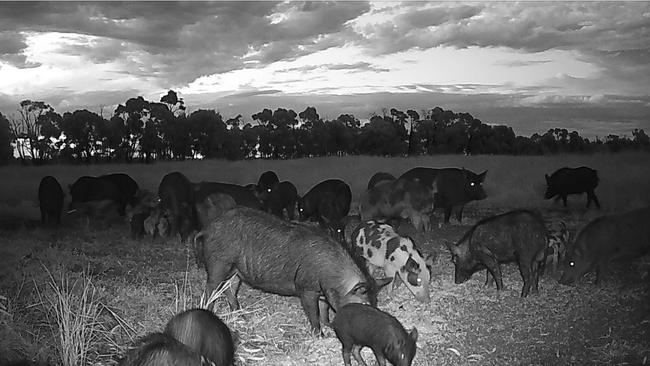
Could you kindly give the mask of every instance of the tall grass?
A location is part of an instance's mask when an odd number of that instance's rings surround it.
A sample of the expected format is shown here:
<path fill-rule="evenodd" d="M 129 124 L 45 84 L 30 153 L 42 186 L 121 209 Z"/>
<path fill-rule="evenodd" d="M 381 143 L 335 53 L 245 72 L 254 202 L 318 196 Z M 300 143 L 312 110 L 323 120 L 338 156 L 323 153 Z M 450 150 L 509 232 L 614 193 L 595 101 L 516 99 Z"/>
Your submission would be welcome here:
<path fill-rule="evenodd" d="M 84 273 L 81 277 L 73 280 L 70 273 L 61 270 L 60 278 L 55 278 L 49 269 L 44 267 L 49 277 L 44 289 L 37 288 L 41 302 L 44 308 L 52 330 L 53 338 L 58 339 L 57 345 L 61 363 L 65 366 L 85 365 L 88 360 L 89 351 L 93 349 L 97 341 L 100 326 L 99 319 L 101 305 L 98 300 L 97 291 L 91 280 L 90 276 Z"/>

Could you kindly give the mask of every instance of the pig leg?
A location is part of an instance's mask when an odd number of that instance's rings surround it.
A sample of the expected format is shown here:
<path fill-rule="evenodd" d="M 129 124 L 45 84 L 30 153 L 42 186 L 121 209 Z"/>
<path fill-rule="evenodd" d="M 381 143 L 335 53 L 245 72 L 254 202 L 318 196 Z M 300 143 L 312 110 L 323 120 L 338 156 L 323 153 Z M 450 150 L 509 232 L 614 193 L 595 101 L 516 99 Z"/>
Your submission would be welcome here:
<path fill-rule="evenodd" d="M 495 257 L 487 250 L 485 251 L 480 251 L 477 253 L 479 259 L 487 268 L 489 272 L 494 278 L 496 282 L 497 291 L 501 291 L 504 288 L 502 279 L 502 275 L 499 264 Z"/>
<path fill-rule="evenodd" d="M 360 353 L 362 346 L 357 345 L 353 345 L 352 348 L 352 354 L 359 364 L 363 366 L 367 366 L 366 362 L 365 362 Z"/>
<path fill-rule="evenodd" d="M 396 273 L 399 273 L 396 268 L 392 266 L 388 266 L 384 268 L 385 276 L 389 278 L 393 278 L 390 284 L 390 288 L 389 288 L 391 292 L 399 286 L 397 282 L 399 282 L 397 278 Z"/>
<path fill-rule="evenodd" d="M 301 304 L 307 316 L 311 326 L 313 333 L 317 335 L 324 336 L 321 329 L 319 321 L 319 307 L 318 303 L 319 299 L 319 293 L 314 291 L 304 291 L 300 297 Z"/>
<path fill-rule="evenodd" d="M 563 195 L 561 196 L 563 203 L 563 207 L 565 207 L 566 209 L 567 205 L 567 195 Z"/>
<path fill-rule="evenodd" d="M 588 197 L 587 208 L 589 208 L 590 201 L 593 201 L 598 209 L 600 209 L 600 204 L 593 190 L 592 190 L 588 192 L 587 193 Z"/>
<path fill-rule="evenodd" d="M 486 277 L 484 287 L 491 287 L 491 286 L 494 282 L 494 277 L 493 277 L 488 269 L 486 269 Z"/>
<path fill-rule="evenodd" d="M 457 212 L 456 216 L 459 223 L 462 223 L 462 214 L 464 206 L 462 205 L 461 205 Z"/>
<path fill-rule="evenodd" d="M 351 366 L 351 350 L 353 346 L 351 346 L 351 343 L 345 342 L 343 345 L 342 349 L 342 353 L 344 361 L 344 365 L 347 366 Z"/>
<path fill-rule="evenodd" d="M 531 271 L 530 264 L 524 263 L 524 261 L 520 259 L 519 261 L 520 265 L 519 264 L 520 273 L 523 279 L 524 284 L 522 288 L 521 297 L 525 297 L 529 294 L 531 285 L 531 278 L 532 276 Z"/>
<path fill-rule="evenodd" d="M 386 364 L 386 360 L 383 355 L 381 350 L 377 350 L 373 348 L 373 352 L 377 360 L 377 364 L 380 366 L 385 366 Z"/>
<path fill-rule="evenodd" d="M 240 309 L 240 305 L 237 298 L 237 294 L 241 283 L 241 278 L 236 274 L 231 277 L 231 284 L 229 289 L 225 291 L 225 295 L 231 309 Z"/>
<path fill-rule="evenodd" d="M 221 287 L 226 279 L 233 274 L 233 265 L 224 263 L 213 263 L 210 267 L 206 267 L 207 273 L 207 277 L 205 293 L 208 298 L 214 290 Z M 239 309 L 239 305 L 235 297 L 235 302 L 231 302 L 229 298 L 227 298 L 231 310 Z"/>
<path fill-rule="evenodd" d="M 319 314 L 320 322 L 326 326 L 330 326 L 331 324 L 329 316 L 329 311 L 330 307 L 328 303 L 324 300 L 323 299 L 319 299 L 318 304 L 319 310 Z"/>
<path fill-rule="evenodd" d="M 449 206 L 445 206 L 444 209 L 444 221 L 445 223 L 449 223 L 452 209 L 453 208 Z"/>
<path fill-rule="evenodd" d="M 596 285 L 600 285 L 602 283 L 608 272 L 608 260 L 602 260 L 596 264 L 596 278 L 595 283 Z"/>

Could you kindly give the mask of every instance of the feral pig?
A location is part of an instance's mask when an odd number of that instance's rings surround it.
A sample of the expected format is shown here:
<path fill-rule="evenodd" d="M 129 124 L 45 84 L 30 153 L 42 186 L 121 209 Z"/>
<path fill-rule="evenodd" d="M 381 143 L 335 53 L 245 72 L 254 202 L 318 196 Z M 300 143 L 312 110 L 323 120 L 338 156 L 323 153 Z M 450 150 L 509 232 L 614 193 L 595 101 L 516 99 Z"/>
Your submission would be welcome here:
<path fill-rule="evenodd" d="M 353 234 L 356 229 L 361 223 L 361 218 L 359 214 L 355 215 L 348 215 L 342 220 L 344 225 L 344 237 L 346 245 L 351 245 L 353 242 Z"/>
<path fill-rule="evenodd" d="M 226 211 L 236 206 L 235 200 L 229 195 L 222 193 L 211 193 L 202 200 L 197 200 L 195 204 L 200 226 L 200 229 L 206 228 L 210 222 L 220 216 Z"/>
<path fill-rule="evenodd" d="M 92 201 L 112 201 L 118 206 L 118 210 L 125 207 L 125 203 L 122 197 L 118 186 L 110 180 L 104 179 L 98 177 L 82 176 L 75 181 L 69 188 L 71 199 L 68 210 L 68 213 L 72 213 L 81 206 L 88 210 L 88 205 L 83 205 L 84 203 Z"/>
<path fill-rule="evenodd" d="M 127 213 L 128 220 L 130 228 L 130 234 L 133 239 L 140 239 L 144 236 L 145 232 L 145 223 L 146 219 L 150 216 L 150 212 L 137 212 L 135 213 Z"/>
<path fill-rule="evenodd" d="M 107 180 L 113 182 L 117 186 L 120 193 L 121 199 L 125 206 L 129 204 L 134 206 L 138 197 L 139 187 L 136 181 L 131 177 L 127 174 L 123 173 L 113 173 L 99 176 L 99 178 Z"/>
<path fill-rule="evenodd" d="M 38 190 L 38 195 L 41 218 L 41 223 L 44 225 L 59 225 L 61 222 L 61 214 L 63 206 L 64 197 L 64 193 L 62 188 L 58 181 L 52 176 L 46 176 L 41 179 Z"/>
<path fill-rule="evenodd" d="M 298 200 L 298 192 L 294 184 L 288 181 L 282 181 L 273 188 L 267 201 L 266 202 L 266 210 L 271 213 L 279 217 L 283 217 L 285 210 L 289 220 L 294 220 L 295 216 L 296 204 Z"/>
<path fill-rule="evenodd" d="M 299 219 L 303 221 L 308 220 L 318 221 L 322 227 L 333 233 L 335 237 L 339 239 L 343 237 L 343 227 L 342 220 L 348 214 L 352 197 L 351 189 L 349 185 L 340 179 L 328 179 L 317 184 L 308 191 L 303 197 L 298 200 L 298 205 Z"/>
<path fill-rule="evenodd" d="M 433 203 L 432 194 L 424 187 L 416 181 L 404 179 L 399 179 L 394 181 L 382 182 L 366 192 L 362 197 L 359 209 L 362 220 L 381 219 L 389 220 L 392 219 L 408 218 L 415 227 L 419 230 L 428 231 L 430 221 L 428 215 L 433 209 Z"/>
<path fill-rule="evenodd" d="M 551 176 L 545 175 L 547 186 L 545 194 L 545 199 L 549 199 L 553 197 L 557 196 L 556 201 L 561 198 L 563 202 L 563 206 L 567 208 L 567 196 L 570 194 L 578 194 L 587 193 L 587 209 L 593 201 L 598 209 L 600 204 L 595 194 L 594 190 L 597 186 L 599 182 L 597 171 L 587 167 L 582 166 L 577 168 L 571 168 L 565 167 L 557 170 Z"/>
<path fill-rule="evenodd" d="M 461 222 L 464 205 L 474 200 L 481 200 L 487 197 L 482 185 L 486 177 L 487 171 L 477 174 L 463 168 L 442 168 L 438 169 L 423 167 L 416 167 L 404 173 L 400 178 L 418 182 L 426 187 L 432 194 L 434 198 L 434 208 L 444 208 L 444 221 L 448 224 L 453 207 L 459 206 L 456 217 Z"/>
<path fill-rule="evenodd" d="M 194 205 L 194 192 L 192 183 L 188 180 L 186 176 L 179 172 L 173 172 L 164 176 L 157 191 L 161 201 L 161 208 L 168 211 L 170 218 L 170 236 L 180 234 L 182 241 L 186 240 L 193 231 L 196 230 L 197 224 L 196 211 Z"/>
<path fill-rule="evenodd" d="M 164 237 L 170 235 L 170 220 L 170 215 L 167 210 L 159 206 L 155 206 L 151 211 L 149 215 L 144 222 L 144 229 L 145 233 L 153 238 L 157 235 Z"/>
<path fill-rule="evenodd" d="M 486 285 L 490 279 L 490 273 L 496 282 L 497 290 L 503 290 L 503 284 L 500 263 L 517 262 L 524 282 L 521 293 L 521 297 L 526 297 L 532 289 L 532 293 L 537 293 L 540 267 L 545 259 L 547 243 L 546 227 L 541 217 L 536 213 L 526 210 L 516 210 L 481 220 L 468 231 L 460 240 L 458 244 L 449 246 L 455 266 L 455 283 L 459 284 L 468 280 L 474 272 L 487 268 Z"/>
<path fill-rule="evenodd" d="M 351 353 L 360 365 L 366 365 L 360 353 L 362 347 L 371 347 L 379 365 L 386 366 L 386 359 L 394 366 L 410 366 L 415 356 L 418 333 L 415 327 L 408 333 L 399 321 L 391 315 L 375 308 L 364 304 L 347 304 L 338 311 L 332 325 L 335 332 L 342 345 L 342 352 L 345 366 L 351 366 Z"/>
<path fill-rule="evenodd" d="M 274 187 L 279 183 L 279 179 L 277 175 L 274 171 L 266 171 L 260 175 L 257 185 L 255 187 L 258 198 L 265 204 L 271 193 Z"/>
<path fill-rule="evenodd" d="M 398 281 L 397 275 L 418 300 L 426 303 L 429 299 L 429 290 L 431 274 L 432 256 L 423 256 L 415 246 L 411 238 L 399 236 L 390 225 L 373 221 L 365 221 L 359 225 L 352 235 L 353 240 L 351 248 L 359 255 L 365 259 L 371 273 L 371 266 L 382 267 L 386 276 L 393 279 L 393 289 Z"/>
<path fill-rule="evenodd" d="M 209 311 L 202 309 L 191 309 L 178 314 L 169 321 L 163 333 L 152 333 L 138 341 L 135 348 L 131 349 L 119 363 L 120 366 L 152 366 L 167 365 L 200 366 L 204 365 L 225 366 L 233 365 L 235 348 L 231 332 L 219 317 Z"/>
<path fill-rule="evenodd" d="M 262 210 L 263 208 L 262 202 L 257 198 L 253 190 L 247 187 L 235 184 L 216 182 L 202 182 L 195 185 L 194 188 L 196 202 L 202 201 L 209 195 L 213 193 L 221 193 L 226 194 L 233 198 L 237 204 L 243 206 L 255 209 Z"/>
<path fill-rule="evenodd" d="M 570 235 L 565 223 L 561 220 L 557 225 L 548 230 L 548 239 L 546 259 L 543 269 L 545 273 L 555 273 L 561 263 L 563 263 L 565 258 Z"/>
<path fill-rule="evenodd" d="M 620 214 L 600 217 L 588 223 L 577 235 L 574 243 L 571 247 L 571 251 L 567 254 L 565 270 L 560 280 L 561 284 L 571 284 L 592 270 L 596 269 L 596 284 L 600 284 L 605 276 L 611 261 L 628 260 L 643 256 L 650 252 L 650 206 Z"/>
<path fill-rule="evenodd" d="M 191 309 L 177 315 L 169 321 L 165 329 L 164 333 L 170 336 L 184 344 L 192 350 L 216 365 L 232 365 L 234 357 L 234 341 L 230 330 L 226 324 L 216 315 L 208 310 L 200 309 Z"/>
<path fill-rule="evenodd" d="M 377 184 L 396 180 L 397 178 L 392 175 L 392 174 L 385 172 L 376 172 L 370 179 L 367 186 L 367 190 L 374 188 Z"/>
<path fill-rule="evenodd" d="M 209 227 L 196 236 L 197 250 L 203 253 L 207 272 L 206 296 L 208 296 L 228 279 L 232 277 L 234 282 L 226 293 L 226 298 L 232 310 L 239 309 L 237 294 L 241 280 L 259 290 L 280 295 L 299 297 L 312 329 L 316 334 L 322 334 L 319 319 L 319 297 L 323 296 L 327 302 L 335 311 L 348 302 L 358 302 L 376 305 L 376 294 L 371 283 L 345 248 L 325 234 L 302 225 L 285 221 L 267 213 L 243 207 L 236 207 L 226 212 L 211 223 Z"/>

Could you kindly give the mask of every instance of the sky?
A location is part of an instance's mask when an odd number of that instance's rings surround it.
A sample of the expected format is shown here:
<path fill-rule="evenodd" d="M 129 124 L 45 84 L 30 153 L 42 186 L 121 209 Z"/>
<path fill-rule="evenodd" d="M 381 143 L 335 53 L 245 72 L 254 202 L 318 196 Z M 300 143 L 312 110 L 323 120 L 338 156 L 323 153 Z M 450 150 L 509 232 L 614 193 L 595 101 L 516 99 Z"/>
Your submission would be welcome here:
<path fill-rule="evenodd" d="M 630 135 L 636 127 L 650 132 L 650 2 L 350 2 L 269 2 L 236 1 L 224 2 L 0 2 L 0 112 L 11 119 L 23 99 L 45 101 L 59 113 L 85 108 L 109 118 L 119 103 L 138 96 L 156 102 L 171 89 L 183 98 L 190 112 L 200 109 L 217 109 L 226 119 L 241 114 L 245 122 L 262 109 L 291 108 L 297 113 L 312 105 L 323 119 L 333 119 L 346 112 L 362 120 L 391 109 L 424 111 L 438 106 L 450 111 L 470 113 L 485 123 L 510 125 L 518 135 L 529 136 L 555 127 L 578 131 L 582 136 Z"/>

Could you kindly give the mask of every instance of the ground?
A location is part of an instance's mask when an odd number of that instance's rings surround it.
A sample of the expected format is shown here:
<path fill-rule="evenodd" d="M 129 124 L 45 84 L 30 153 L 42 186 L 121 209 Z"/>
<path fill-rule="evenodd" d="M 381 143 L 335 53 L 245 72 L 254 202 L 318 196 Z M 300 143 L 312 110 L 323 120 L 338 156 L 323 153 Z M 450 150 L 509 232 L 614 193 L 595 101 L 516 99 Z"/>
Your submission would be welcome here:
<path fill-rule="evenodd" d="M 391 293 L 385 291 L 380 294 L 378 307 L 397 317 L 408 330 L 415 325 L 419 331 L 418 349 L 414 365 L 522 365 L 645 364 L 650 353 L 650 289 L 649 262 L 641 260 L 617 267 L 603 286 L 594 286 L 592 274 L 574 286 L 562 286 L 551 276 L 545 276 L 540 283 L 540 294 L 520 299 L 522 281 L 515 264 L 503 265 L 506 290 L 498 293 L 494 288 L 484 288 L 484 272 L 477 273 L 466 283 L 457 286 L 453 281 L 453 267 L 445 243 L 456 242 L 477 218 L 471 211 L 462 224 L 454 223 L 433 228 L 419 245 L 423 251 L 439 253 L 433 268 L 431 287 L 431 301 L 427 304 L 419 303 L 403 285 Z M 169 317 L 184 306 L 181 301 L 197 304 L 205 279 L 204 271 L 197 268 L 187 248 L 176 239 L 131 240 L 123 222 L 114 223 L 108 228 L 95 228 L 80 220 L 57 230 L 42 229 L 32 222 L 24 222 L 0 232 L 5 249 L 16 246 L 11 254 L 2 256 L 5 268 L 13 268 L 14 273 L 3 272 L 3 284 L 11 283 L 7 279 L 33 275 L 37 285 L 40 276 L 34 274 L 56 263 L 64 264 L 69 273 L 90 272 L 105 309 L 101 317 L 101 336 L 90 358 L 93 364 L 113 364 L 135 338 L 162 328 Z M 267 294 L 244 286 L 240 292 L 242 311 L 231 313 L 222 299 L 217 303 L 216 311 L 238 335 L 238 363 L 249 365 L 342 365 L 340 344 L 329 328 L 324 339 L 309 335 L 307 321 L 297 299 Z M 545 213 L 550 222 L 560 217 L 568 218 L 569 229 L 573 231 L 580 225 L 580 214 L 564 215 L 556 210 Z M 21 313 L 28 323 L 40 317 L 34 313 Z M 3 287 L 3 293 L 10 295 L 15 288 Z M 17 296 L 15 300 L 16 307 L 25 300 Z M 363 351 L 367 360 L 372 360 L 371 352 Z M 39 342 L 49 343 L 46 335 Z"/>

